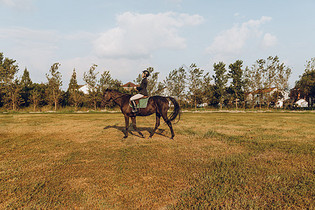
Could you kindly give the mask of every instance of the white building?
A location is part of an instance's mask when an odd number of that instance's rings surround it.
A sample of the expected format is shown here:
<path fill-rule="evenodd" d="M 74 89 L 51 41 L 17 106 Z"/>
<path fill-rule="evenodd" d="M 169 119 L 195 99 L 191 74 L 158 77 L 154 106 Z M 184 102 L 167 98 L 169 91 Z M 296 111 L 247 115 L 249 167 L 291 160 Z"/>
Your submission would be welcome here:
<path fill-rule="evenodd" d="M 247 100 L 252 101 L 257 105 L 261 103 L 260 100 L 263 102 L 265 102 L 267 98 L 268 98 L 272 97 L 275 92 L 281 92 L 281 93 L 283 97 L 276 102 L 275 107 L 280 108 L 282 108 L 285 100 L 289 99 L 289 92 L 275 88 L 267 88 L 265 89 L 260 89 L 252 92 L 248 94 L 247 99 Z"/>
<path fill-rule="evenodd" d="M 305 107 L 303 108 L 308 107 L 308 102 L 304 99 L 299 99 L 299 100 L 295 102 L 295 105 L 298 107 Z"/>
<path fill-rule="evenodd" d="M 82 85 L 79 89 L 79 91 L 83 92 L 85 94 L 89 94 L 89 87 L 86 83 L 85 85 Z"/>

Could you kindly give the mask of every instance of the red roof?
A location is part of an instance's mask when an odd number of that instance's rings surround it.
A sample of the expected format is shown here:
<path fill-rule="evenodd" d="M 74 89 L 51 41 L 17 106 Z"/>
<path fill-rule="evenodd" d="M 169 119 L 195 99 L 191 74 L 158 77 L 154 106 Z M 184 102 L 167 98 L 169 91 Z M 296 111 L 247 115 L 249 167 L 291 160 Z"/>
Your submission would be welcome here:
<path fill-rule="evenodd" d="M 125 84 L 121 87 L 137 87 L 137 85 L 133 84 L 135 83 L 129 82 Z"/>
<path fill-rule="evenodd" d="M 271 92 L 275 89 L 277 88 L 267 88 L 265 89 L 259 89 L 252 92 L 251 91 L 252 94 L 263 93 L 267 93 Z"/>

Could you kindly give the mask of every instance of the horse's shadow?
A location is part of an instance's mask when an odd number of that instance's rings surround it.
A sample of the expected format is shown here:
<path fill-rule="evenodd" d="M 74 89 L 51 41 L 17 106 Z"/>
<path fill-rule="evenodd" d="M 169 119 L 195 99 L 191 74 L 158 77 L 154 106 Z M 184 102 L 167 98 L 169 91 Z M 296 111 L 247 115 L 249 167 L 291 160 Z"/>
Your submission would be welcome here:
<path fill-rule="evenodd" d="M 109 126 L 104 127 L 104 131 L 105 130 L 113 128 L 116 129 L 120 131 L 121 131 L 125 136 L 126 132 L 125 126 L 111 125 L 107 125 Z M 128 129 L 128 133 L 134 136 L 136 136 L 141 137 L 133 127 L 132 124 L 130 124 Z M 150 133 L 150 136 L 153 133 L 154 129 L 146 127 L 138 127 L 137 125 L 137 129 L 142 132 L 142 131 L 146 131 Z M 155 134 L 166 137 L 167 136 L 163 134 L 165 130 L 166 129 L 160 129 L 159 127 L 155 133 Z M 136 133 L 133 133 L 134 132 Z"/>

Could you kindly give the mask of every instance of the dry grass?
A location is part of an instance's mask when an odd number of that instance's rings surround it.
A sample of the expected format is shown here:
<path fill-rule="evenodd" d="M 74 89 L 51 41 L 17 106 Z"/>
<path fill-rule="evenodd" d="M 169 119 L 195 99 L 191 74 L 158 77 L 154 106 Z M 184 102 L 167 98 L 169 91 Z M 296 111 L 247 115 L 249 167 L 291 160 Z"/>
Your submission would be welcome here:
<path fill-rule="evenodd" d="M 139 137 L 135 132 L 126 140 L 122 140 L 124 121 L 121 114 L 12 114 L 0 115 L 0 208 L 77 208 L 126 209 L 149 208 L 158 209 L 162 208 L 187 209 L 220 207 L 225 208 L 313 208 L 314 188 L 314 161 L 315 117 L 314 113 L 210 113 L 197 114 L 185 113 L 179 124 L 175 125 L 175 140 L 169 140 L 170 133 L 166 125 L 162 124 L 158 133 L 151 139 Z M 139 127 L 148 138 L 154 125 L 155 117 L 137 118 Z"/>

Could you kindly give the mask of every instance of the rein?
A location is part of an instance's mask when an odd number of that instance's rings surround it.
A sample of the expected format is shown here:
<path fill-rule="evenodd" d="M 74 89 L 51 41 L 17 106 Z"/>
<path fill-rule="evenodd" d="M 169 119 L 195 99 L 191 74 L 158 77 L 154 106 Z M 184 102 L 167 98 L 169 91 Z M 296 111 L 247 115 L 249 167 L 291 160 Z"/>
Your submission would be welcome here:
<path fill-rule="evenodd" d="M 126 96 L 126 94 L 123 94 L 115 98 L 113 98 L 111 97 L 108 102 L 105 103 L 108 104 L 112 99 L 116 104 L 115 100 L 124 96 Z"/>
<path fill-rule="evenodd" d="M 126 95 L 122 95 L 120 96 L 119 96 L 115 98 L 111 98 L 110 100 L 116 101 L 115 100 L 124 96 Z"/>

